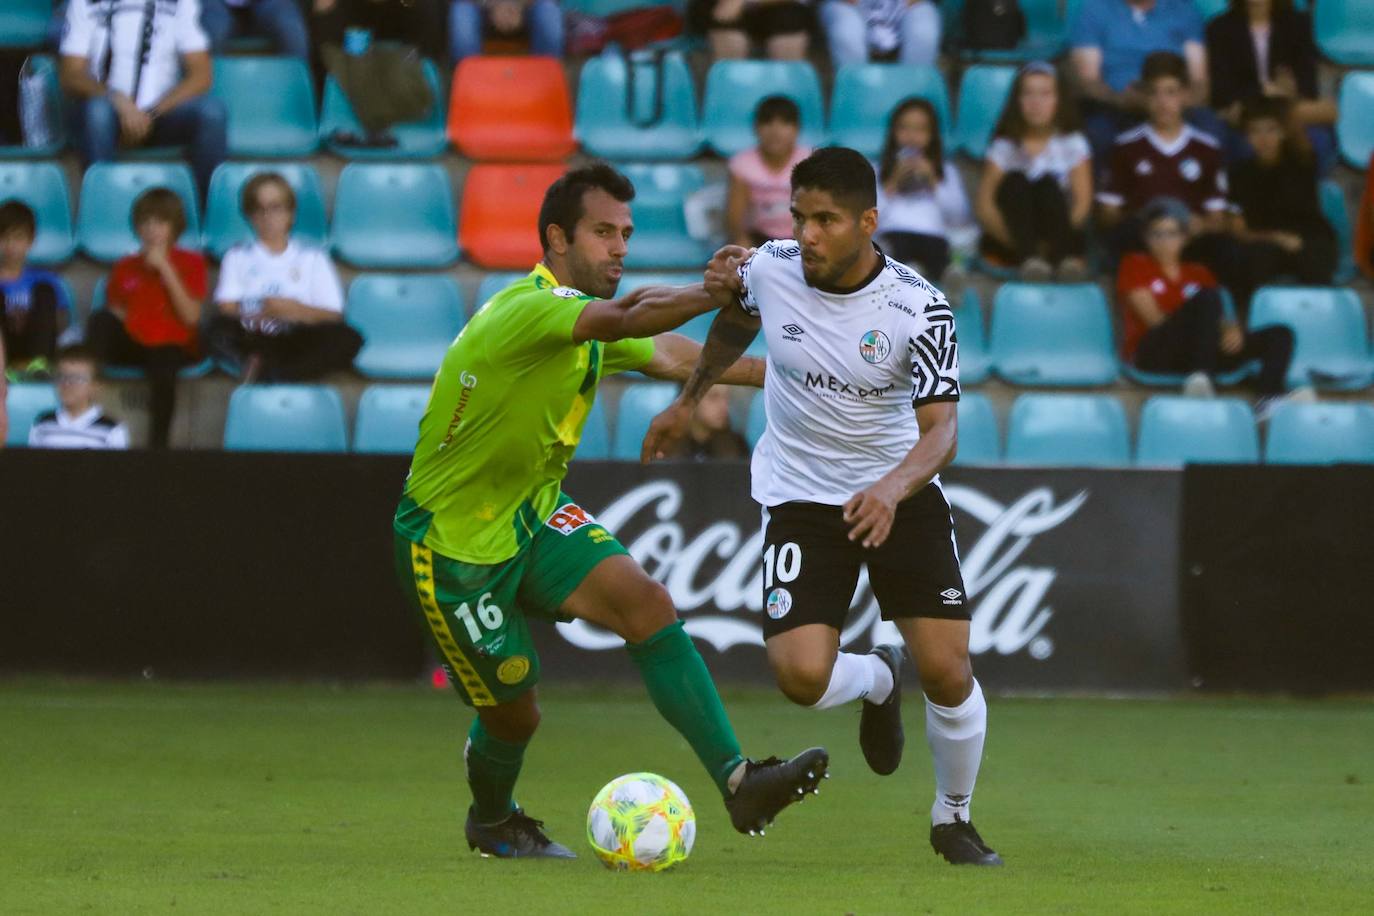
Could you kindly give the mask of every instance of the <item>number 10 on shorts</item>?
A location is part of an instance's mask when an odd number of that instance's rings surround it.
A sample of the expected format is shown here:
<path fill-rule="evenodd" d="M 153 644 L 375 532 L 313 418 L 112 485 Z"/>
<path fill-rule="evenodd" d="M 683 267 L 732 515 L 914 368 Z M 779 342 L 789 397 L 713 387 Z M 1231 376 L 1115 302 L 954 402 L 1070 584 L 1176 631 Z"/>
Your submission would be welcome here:
<path fill-rule="evenodd" d="M 770 589 L 777 583 L 790 583 L 797 578 L 801 570 L 802 557 L 799 545 L 794 542 L 788 542 L 781 545 L 770 544 L 763 553 L 765 589 Z"/>
<path fill-rule="evenodd" d="M 489 592 L 482 595 L 478 600 L 475 615 L 467 602 L 460 604 L 454 613 L 457 619 L 462 622 L 472 643 L 477 645 L 483 637 L 482 629 L 493 631 L 501 627 L 504 621 L 503 611 L 495 603 L 488 603 L 492 596 Z"/>

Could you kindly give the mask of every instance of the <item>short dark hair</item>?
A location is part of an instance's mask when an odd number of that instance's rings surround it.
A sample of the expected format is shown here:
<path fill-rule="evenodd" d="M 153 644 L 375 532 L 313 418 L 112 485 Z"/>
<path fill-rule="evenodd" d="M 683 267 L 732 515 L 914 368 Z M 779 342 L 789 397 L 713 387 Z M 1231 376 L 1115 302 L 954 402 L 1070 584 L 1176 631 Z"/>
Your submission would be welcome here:
<path fill-rule="evenodd" d="M 570 241 L 577 224 L 584 214 L 583 199 L 586 192 L 597 189 L 603 190 L 617 200 L 627 203 L 635 198 L 635 189 L 630 180 L 609 164 L 601 161 L 595 161 L 569 171 L 556 180 L 546 191 L 538 216 L 538 229 L 542 248 L 546 253 L 549 249 L 548 228 L 552 225 L 559 226 Z"/>
<path fill-rule="evenodd" d="M 856 150 L 845 147 L 824 147 L 814 152 L 795 166 L 791 175 L 791 186 L 793 193 L 803 189 L 821 190 L 830 193 L 833 198 L 860 212 L 876 207 L 876 177 L 872 166 L 867 158 Z"/>
<path fill-rule="evenodd" d="M 155 187 L 141 193 L 134 201 L 131 213 L 131 223 L 135 229 L 148 219 L 160 219 L 171 223 L 173 228 L 173 243 L 186 231 L 187 220 L 184 206 L 180 197 L 171 189 L 164 187 Z"/>
<path fill-rule="evenodd" d="M 57 349 L 54 360 L 54 366 L 65 362 L 70 363 L 83 363 L 88 365 L 94 370 L 98 371 L 100 363 L 94 351 L 83 344 L 70 344 Z"/>
<path fill-rule="evenodd" d="M 780 121 L 799 126 L 801 119 L 800 109 L 794 100 L 784 95 L 771 95 L 761 100 L 755 108 L 753 123 L 755 127 L 774 121 Z"/>
<path fill-rule="evenodd" d="M 1183 57 L 1171 51 L 1157 51 L 1148 55 L 1144 60 L 1141 71 L 1141 83 L 1147 86 L 1160 78 L 1175 78 L 1185 87 L 1191 84 L 1186 62 Z"/>
<path fill-rule="evenodd" d="M 33 210 L 23 202 L 16 200 L 9 200 L 0 205 L 0 235 L 7 234 L 15 229 L 25 229 L 31 238 L 36 235 L 36 218 Z"/>
<path fill-rule="evenodd" d="M 275 184 L 280 188 L 287 200 L 288 205 L 293 212 L 297 209 L 297 203 L 294 190 L 284 176 L 274 171 L 266 171 L 255 174 L 245 182 L 241 191 L 241 210 L 245 216 L 250 216 L 257 210 L 257 196 L 260 189 L 267 185 Z"/>

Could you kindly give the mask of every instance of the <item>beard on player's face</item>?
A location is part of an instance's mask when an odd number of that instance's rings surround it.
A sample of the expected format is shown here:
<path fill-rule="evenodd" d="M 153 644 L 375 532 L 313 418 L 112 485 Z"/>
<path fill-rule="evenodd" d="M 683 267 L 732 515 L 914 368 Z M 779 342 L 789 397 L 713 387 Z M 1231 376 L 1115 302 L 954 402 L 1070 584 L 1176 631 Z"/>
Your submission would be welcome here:
<path fill-rule="evenodd" d="M 827 249 L 832 255 L 820 255 L 803 245 L 803 257 L 802 264 L 804 279 L 810 286 L 836 287 L 859 258 L 863 245 L 868 241 L 860 237 L 855 243 L 833 239 L 828 240 Z M 813 258 L 808 262 L 808 256 Z"/>
<path fill-rule="evenodd" d="M 567 259 L 568 267 L 575 288 L 589 295 L 604 299 L 613 298 L 618 290 L 622 260 L 610 256 L 603 252 L 596 254 L 586 254 L 575 244 L 569 248 Z"/>

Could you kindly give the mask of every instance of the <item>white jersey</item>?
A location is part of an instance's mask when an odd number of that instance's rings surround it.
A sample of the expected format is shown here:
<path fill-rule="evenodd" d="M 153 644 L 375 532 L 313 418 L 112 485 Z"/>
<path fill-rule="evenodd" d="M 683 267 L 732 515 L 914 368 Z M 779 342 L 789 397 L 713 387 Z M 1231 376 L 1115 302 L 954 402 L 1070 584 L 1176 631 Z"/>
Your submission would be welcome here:
<path fill-rule="evenodd" d="M 273 253 L 258 241 L 234 246 L 224 256 L 214 297 L 216 302 L 239 302 L 244 327 L 257 333 L 276 334 L 285 329 L 286 323 L 273 319 L 263 319 L 255 313 L 261 308 L 261 300 L 270 297 L 290 298 L 314 308 L 337 312 L 343 311 L 343 293 L 335 267 L 323 249 L 291 239 L 282 253 Z"/>
<path fill-rule="evenodd" d="M 760 318 L 767 345 L 767 367 L 764 393 L 767 427 L 754 452 L 751 469 L 753 498 L 767 508 L 794 500 L 840 506 L 898 465 L 920 437 L 914 409 L 930 402 L 959 400 L 957 347 L 953 316 L 944 295 L 907 267 L 885 256 L 879 272 L 859 289 L 843 293 L 826 292 L 808 285 L 803 275 L 799 243 L 789 239 L 767 242 L 739 271 L 743 282 L 741 308 Z"/>
<path fill-rule="evenodd" d="M 72 0 L 67 9 L 60 49 L 62 55 L 85 58 L 92 76 L 108 88 L 131 96 L 140 109 L 148 111 L 180 81 L 181 55 L 208 51 L 208 39 L 200 24 L 200 0 Z"/>
<path fill-rule="evenodd" d="M 62 409 L 44 412 L 36 417 L 30 431 L 28 442 L 30 447 L 48 449 L 126 449 L 130 446 L 127 429 L 124 425 L 105 415 L 99 406 L 93 406 L 75 418 Z"/>

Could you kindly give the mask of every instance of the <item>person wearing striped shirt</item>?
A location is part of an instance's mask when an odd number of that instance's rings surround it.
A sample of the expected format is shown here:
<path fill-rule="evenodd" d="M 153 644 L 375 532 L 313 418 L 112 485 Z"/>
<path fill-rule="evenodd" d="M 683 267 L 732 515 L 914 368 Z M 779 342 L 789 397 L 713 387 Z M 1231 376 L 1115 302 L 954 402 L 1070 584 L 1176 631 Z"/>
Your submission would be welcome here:
<path fill-rule="evenodd" d="M 55 381 L 60 408 L 38 414 L 30 430 L 28 442 L 30 447 L 48 449 L 127 449 L 129 445 L 128 431 L 124 425 L 104 412 L 98 401 L 97 361 L 92 352 L 80 346 L 69 346 L 59 351 L 56 360 Z"/>

